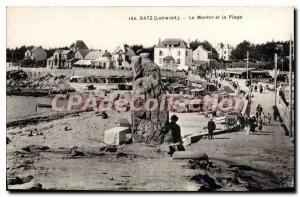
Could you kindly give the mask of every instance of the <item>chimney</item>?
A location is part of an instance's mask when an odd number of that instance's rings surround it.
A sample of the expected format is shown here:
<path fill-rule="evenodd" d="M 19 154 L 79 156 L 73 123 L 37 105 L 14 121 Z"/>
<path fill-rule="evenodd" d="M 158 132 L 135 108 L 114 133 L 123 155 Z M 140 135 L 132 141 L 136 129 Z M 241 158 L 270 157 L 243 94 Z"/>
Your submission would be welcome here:
<path fill-rule="evenodd" d="M 188 39 L 187 48 L 190 48 L 190 39 Z"/>

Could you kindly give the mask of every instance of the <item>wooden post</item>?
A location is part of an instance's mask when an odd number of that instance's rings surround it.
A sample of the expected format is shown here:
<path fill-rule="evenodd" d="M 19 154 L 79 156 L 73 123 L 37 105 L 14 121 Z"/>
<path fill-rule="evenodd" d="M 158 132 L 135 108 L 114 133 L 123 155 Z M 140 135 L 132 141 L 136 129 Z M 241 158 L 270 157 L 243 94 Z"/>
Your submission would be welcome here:
<path fill-rule="evenodd" d="M 275 105 L 276 107 L 277 99 L 277 53 L 275 53 L 274 56 L 274 85 L 275 99 Z"/>

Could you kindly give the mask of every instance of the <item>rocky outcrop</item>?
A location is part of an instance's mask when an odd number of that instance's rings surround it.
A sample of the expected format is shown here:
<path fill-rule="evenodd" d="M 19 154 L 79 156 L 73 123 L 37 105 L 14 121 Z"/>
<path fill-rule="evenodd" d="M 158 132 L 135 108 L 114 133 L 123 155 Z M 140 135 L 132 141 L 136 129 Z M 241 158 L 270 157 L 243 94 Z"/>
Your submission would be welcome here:
<path fill-rule="evenodd" d="M 6 89 L 7 95 L 33 96 L 39 97 L 40 96 L 45 96 L 51 94 L 62 94 L 72 92 L 76 90 L 70 86 L 69 81 L 69 77 L 62 75 L 54 76 L 50 74 L 41 74 L 26 72 L 22 70 L 11 70 L 6 73 L 7 78 Z"/>
<path fill-rule="evenodd" d="M 148 55 L 143 53 L 139 56 L 132 57 L 132 61 L 134 72 L 134 76 L 132 96 L 135 106 L 133 110 L 131 105 L 132 129 L 133 142 L 142 142 L 154 144 L 160 144 L 164 142 L 164 139 L 167 132 L 168 115 L 168 111 L 164 110 L 160 110 L 160 106 L 163 101 L 163 89 L 161 81 L 161 74 L 160 69 L 157 65 L 150 61 L 147 57 Z"/>

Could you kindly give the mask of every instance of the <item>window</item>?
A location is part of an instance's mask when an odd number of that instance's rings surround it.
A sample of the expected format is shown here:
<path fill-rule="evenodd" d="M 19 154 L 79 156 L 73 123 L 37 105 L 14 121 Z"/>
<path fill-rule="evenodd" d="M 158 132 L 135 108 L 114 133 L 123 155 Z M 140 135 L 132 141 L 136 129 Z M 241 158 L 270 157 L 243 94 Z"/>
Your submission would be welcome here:
<path fill-rule="evenodd" d="M 178 51 L 178 56 L 180 56 L 180 51 Z"/>
<path fill-rule="evenodd" d="M 180 64 L 180 58 L 177 59 L 177 64 Z"/>
<path fill-rule="evenodd" d="M 226 56 L 224 56 L 223 59 L 226 59 Z"/>
<path fill-rule="evenodd" d="M 159 64 L 162 64 L 162 58 L 159 58 Z"/>
<path fill-rule="evenodd" d="M 226 51 L 224 51 L 224 54 L 226 54 Z"/>
<path fill-rule="evenodd" d="M 163 56 L 163 51 L 160 50 L 159 52 L 159 56 Z"/>
<path fill-rule="evenodd" d="M 186 56 L 188 56 L 188 51 L 186 51 Z"/>

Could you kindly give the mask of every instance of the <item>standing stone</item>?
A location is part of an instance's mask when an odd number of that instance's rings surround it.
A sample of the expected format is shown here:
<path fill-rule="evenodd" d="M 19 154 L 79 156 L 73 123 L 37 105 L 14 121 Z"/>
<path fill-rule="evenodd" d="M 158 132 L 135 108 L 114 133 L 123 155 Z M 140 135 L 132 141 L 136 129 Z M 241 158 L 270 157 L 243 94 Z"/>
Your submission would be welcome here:
<path fill-rule="evenodd" d="M 167 132 L 168 116 L 168 110 L 160 110 L 160 106 L 165 96 L 164 95 L 163 87 L 161 81 L 161 76 L 160 69 L 157 65 L 152 62 L 147 58 L 147 54 L 141 54 L 140 56 L 136 56 L 132 57 L 132 62 L 134 73 L 133 89 L 132 94 L 132 98 L 135 104 L 135 109 L 131 109 L 132 127 L 132 136 L 134 142 L 142 142 L 152 144 L 160 144 L 164 142 L 164 138 Z M 152 107 L 147 109 L 147 102 Z M 156 104 L 153 103 L 157 103 L 157 106 L 158 107 L 154 107 Z"/>

